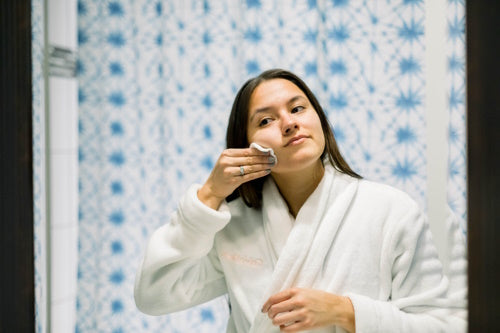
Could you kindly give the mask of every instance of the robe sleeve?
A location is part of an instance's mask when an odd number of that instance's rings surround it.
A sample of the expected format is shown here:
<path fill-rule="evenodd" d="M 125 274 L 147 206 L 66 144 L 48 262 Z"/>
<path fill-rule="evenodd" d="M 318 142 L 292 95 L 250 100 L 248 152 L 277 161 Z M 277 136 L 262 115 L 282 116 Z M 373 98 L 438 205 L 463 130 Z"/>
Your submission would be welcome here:
<path fill-rule="evenodd" d="M 375 300 L 366 296 L 355 294 L 347 294 L 352 301 L 355 312 L 355 324 L 357 333 L 377 332 L 465 332 L 467 328 L 466 275 L 465 244 L 463 235 L 456 220 L 447 220 L 447 226 L 448 238 L 450 242 L 448 249 L 450 256 L 449 270 L 445 276 L 425 218 L 416 205 L 409 209 L 409 213 L 395 223 L 393 230 L 388 239 L 388 246 L 383 251 L 383 258 L 387 258 L 387 262 L 381 264 L 390 268 L 392 277 L 391 288 L 391 298 L 387 301 Z"/>
<path fill-rule="evenodd" d="M 142 312 L 153 315 L 159 315 L 182 310 L 207 301 L 226 293 L 226 286 L 219 259 L 213 248 L 215 234 L 229 222 L 231 216 L 227 204 L 223 203 L 221 207 L 216 211 L 204 205 L 197 197 L 198 186 L 192 185 L 181 200 L 177 210 L 172 216 L 170 222 L 164 225 L 155 231 L 149 240 L 142 263 L 136 275 L 134 294 L 136 305 Z"/>

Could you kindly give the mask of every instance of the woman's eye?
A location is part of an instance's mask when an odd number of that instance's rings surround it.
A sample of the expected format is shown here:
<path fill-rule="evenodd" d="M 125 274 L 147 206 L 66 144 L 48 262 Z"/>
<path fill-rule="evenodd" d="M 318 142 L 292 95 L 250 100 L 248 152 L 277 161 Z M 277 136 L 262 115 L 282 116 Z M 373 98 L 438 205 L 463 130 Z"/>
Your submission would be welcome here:
<path fill-rule="evenodd" d="M 266 118 L 262 119 L 259 123 L 260 128 L 262 126 L 263 126 L 267 125 L 271 120 L 270 118 Z"/>
<path fill-rule="evenodd" d="M 298 112 L 304 109 L 304 107 L 302 106 L 297 106 L 293 108 L 291 112 L 294 113 Z"/>

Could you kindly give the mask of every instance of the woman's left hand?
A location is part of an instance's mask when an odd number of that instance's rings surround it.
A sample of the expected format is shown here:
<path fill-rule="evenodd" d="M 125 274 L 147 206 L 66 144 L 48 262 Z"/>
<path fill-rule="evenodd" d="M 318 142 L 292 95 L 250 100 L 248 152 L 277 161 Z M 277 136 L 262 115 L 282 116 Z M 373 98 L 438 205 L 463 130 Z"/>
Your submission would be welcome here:
<path fill-rule="evenodd" d="M 297 332 L 309 329 L 335 325 L 339 326 L 350 332 L 355 332 L 354 309 L 351 301 L 348 297 L 340 296 L 319 290 L 296 288 L 291 288 L 272 295 L 262 307 L 262 312 L 267 313 L 273 324 L 280 327 L 280 331 L 285 332 Z"/>

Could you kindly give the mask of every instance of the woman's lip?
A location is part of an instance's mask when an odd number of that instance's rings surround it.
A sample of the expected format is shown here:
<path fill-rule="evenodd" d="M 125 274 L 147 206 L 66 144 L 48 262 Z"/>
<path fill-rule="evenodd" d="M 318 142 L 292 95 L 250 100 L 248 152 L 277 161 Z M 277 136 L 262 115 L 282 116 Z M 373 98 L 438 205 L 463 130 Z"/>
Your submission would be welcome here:
<path fill-rule="evenodd" d="M 305 140 L 308 137 L 304 135 L 298 135 L 300 136 L 296 136 L 291 139 L 286 143 L 285 147 L 291 145 L 298 144 Z"/>

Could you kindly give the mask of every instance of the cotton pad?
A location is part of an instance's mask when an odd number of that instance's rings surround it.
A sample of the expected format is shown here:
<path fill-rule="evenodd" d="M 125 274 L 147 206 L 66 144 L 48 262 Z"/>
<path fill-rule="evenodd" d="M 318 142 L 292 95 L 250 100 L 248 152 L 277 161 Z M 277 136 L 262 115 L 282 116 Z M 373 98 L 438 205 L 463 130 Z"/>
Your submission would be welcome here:
<path fill-rule="evenodd" d="M 254 142 L 253 141 L 250 145 L 250 148 L 255 148 L 262 152 L 269 153 L 274 158 L 275 162 L 274 164 L 276 165 L 278 161 L 276 156 L 272 148 L 265 148 Z"/>

